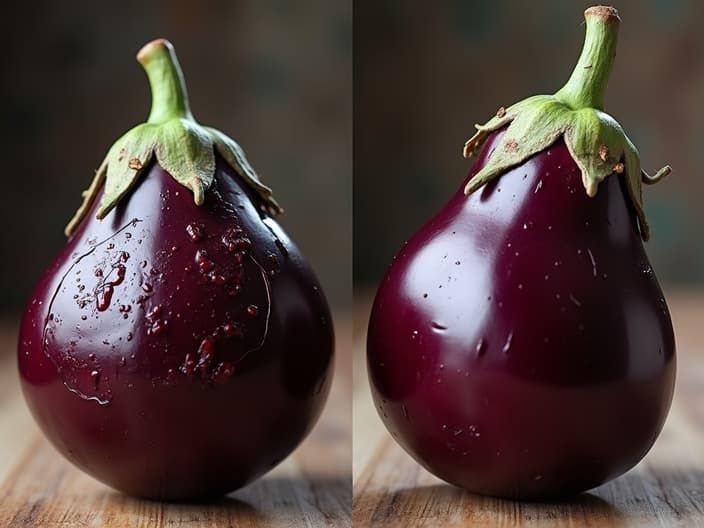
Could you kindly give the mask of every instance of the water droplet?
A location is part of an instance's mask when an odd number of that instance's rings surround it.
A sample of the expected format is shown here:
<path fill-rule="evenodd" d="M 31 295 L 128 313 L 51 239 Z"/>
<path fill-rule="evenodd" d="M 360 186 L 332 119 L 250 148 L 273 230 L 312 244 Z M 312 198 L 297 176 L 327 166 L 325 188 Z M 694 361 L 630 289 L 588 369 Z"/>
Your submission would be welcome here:
<path fill-rule="evenodd" d="M 228 252 L 232 253 L 245 251 L 249 249 L 252 244 L 250 239 L 244 234 L 242 230 L 235 226 L 230 226 L 221 237 L 222 243 Z M 283 248 L 281 252 L 285 252 L 285 248 Z"/>
<path fill-rule="evenodd" d="M 459 266 L 461 263 L 461 261 L 457 260 L 456 262 L 455 260 L 455 265 Z"/>
<path fill-rule="evenodd" d="M 199 359 L 197 364 L 197 368 L 206 371 L 212 362 L 215 354 L 215 340 L 212 336 L 208 336 L 202 340 L 200 344 L 197 352 Z"/>
<path fill-rule="evenodd" d="M 94 353 L 90 353 L 88 356 L 88 358 L 89 360 L 94 361 L 96 358 L 96 354 Z M 75 342 L 71 342 L 74 343 L 75 345 Z"/>
<path fill-rule="evenodd" d="M 486 343 L 484 339 L 480 338 L 475 348 L 478 357 L 479 357 L 483 356 L 486 351 Z"/>
<path fill-rule="evenodd" d="M 535 191 L 534 189 L 534 194 L 539 192 L 542 189 L 543 185 L 543 180 L 541 179 L 536 186 Z"/>
<path fill-rule="evenodd" d="M 100 290 L 96 292 L 96 306 L 98 311 L 105 311 L 109 306 L 113 293 L 113 288 L 112 284 L 107 283 Z"/>
<path fill-rule="evenodd" d="M 415 340 L 419 335 L 419 334 L 418 330 L 413 330 L 411 334 L 411 339 Z"/>
<path fill-rule="evenodd" d="M 288 256 L 288 251 L 283 242 L 277 237 L 275 240 L 276 245 L 284 256 Z"/>
<path fill-rule="evenodd" d="M 166 375 L 165 382 L 166 385 L 170 385 L 172 386 L 178 384 L 179 380 L 179 375 L 178 371 L 172 368 L 169 368 Z"/>
<path fill-rule="evenodd" d="M 162 311 L 163 310 L 161 305 L 158 305 L 154 307 L 146 314 L 146 319 L 150 322 L 154 322 L 161 315 Z"/>
<path fill-rule="evenodd" d="M 424 293 L 423 296 L 423 298 L 427 298 L 428 297 L 428 293 Z"/>
<path fill-rule="evenodd" d="M 192 224 L 187 224 L 186 231 L 188 236 L 192 242 L 198 242 L 203 238 L 204 234 L 204 227 L 199 224 Z"/>
<path fill-rule="evenodd" d="M 248 315 L 253 317 L 257 316 L 258 312 L 258 307 L 254 305 L 249 305 L 246 310 Z"/>
<path fill-rule="evenodd" d="M 513 332 L 509 332 L 507 339 L 503 347 L 503 353 L 507 354 L 510 350 L 512 346 L 513 334 Z"/>
<path fill-rule="evenodd" d="M 228 337 L 243 337 L 243 332 L 240 326 L 236 323 L 230 322 L 226 322 L 222 327 L 223 334 Z"/>
<path fill-rule="evenodd" d="M 166 329 L 169 322 L 164 320 L 159 319 L 159 320 L 154 321 L 150 328 L 148 330 L 151 334 L 157 336 L 162 334 Z"/>
<path fill-rule="evenodd" d="M 197 250 L 195 256 L 195 262 L 199 269 L 202 273 L 210 271 L 214 268 L 214 264 L 212 260 L 210 260 L 208 255 L 205 250 Z"/>
<path fill-rule="evenodd" d="M 530 222 L 530 221 L 523 224 L 523 229 L 526 230 L 531 230 L 533 227 L 533 222 Z"/>
<path fill-rule="evenodd" d="M 542 480 L 543 476 L 539 474 L 534 477 L 535 482 L 536 481 L 538 481 Z"/>
<path fill-rule="evenodd" d="M 591 249 L 587 248 L 587 253 L 589 257 L 592 267 L 592 271 L 593 277 L 597 278 L 597 267 L 595 259 Z"/>
<path fill-rule="evenodd" d="M 96 389 L 98 385 L 100 379 L 100 375 L 99 371 L 95 370 L 92 370 L 90 374 L 93 384 L 93 388 Z"/>
<path fill-rule="evenodd" d="M 433 321 L 431 324 L 432 328 L 439 330 L 446 330 L 448 327 L 445 325 L 439 322 Z"/>
<path fill-rule="evenodd" d="M 583 305 L 581 303 L 571 292 L 568 296 L 570 300 L 575 306 L 580 307 Z"/>
<path fill-rule="evenodd" d="M 219 286 L 223 286 L 226 282 L 225 276 L 217 274 L 211 274 L 213 273 L 209 274 L 209 281 Z"/>
<path fill-rule="evenodd" d="M 187 353 L 182 364 L 179 368 L 180 371 L 186 375 L 189 376 L 193 375 L 195 371 L 197 365 L 197 361 L 195 357 L 191 353 Z"/>
<path fill-rule="evenodd" d="M 221 384 L 227 381 L 231 377 L 234 372 L 234 365 L 229 362 L 225 361 L 219 363 L 214 370 L 211 377 L 212 381 L 217 384 Z"/>

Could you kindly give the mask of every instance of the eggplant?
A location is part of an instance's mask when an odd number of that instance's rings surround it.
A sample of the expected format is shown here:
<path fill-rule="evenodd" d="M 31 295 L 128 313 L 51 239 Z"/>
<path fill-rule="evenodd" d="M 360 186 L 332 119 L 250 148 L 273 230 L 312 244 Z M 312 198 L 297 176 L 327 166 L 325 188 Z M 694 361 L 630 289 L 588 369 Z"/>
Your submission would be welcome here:
<path fill-rule="evenodd" d="M 319 283 L 298 249 L 273 216 L 282 210 L 253 170 L 239 145 L 221 132 L 198 124 L 191 114 L 182 73 L 171 44 L 161 38 L 148 44 L 137 54 L 151 84 L 153 99 L 149 121 L 132 129 L 113 145 L 66 231 L 70 239 L 38 282 L 23 315 L 18 346 L 19 373 L 25 398 L 36 421 L 60 453 L 88 474 L 125 493 L 157 499 L 191 499 L 222 494 L 237 489 L 274 467 L 295 449 L 316 422 L 329 392 L 332 376 L 334 337 L 330 311 Z"/>
<path fill-rule="evenodd" d="M 668 307 L 643 246 L 650 232 L 642 207 L 641 183 L 655 183 L 671 171 L 668 166 L 651 176 L 642 171 L 637 150 L 614 119 L 603 111 L 604 92 L 613 62 L 620 19 L 615 8 L 600 6 L 586 9 L 586 43 L 568 83 L 553 95 L 534 96 L 497 112 L 465 145 L 465 156 L 480 152 L 466 180 L 447 205 L 414 235 L 395 257 L 378 289 L 368 325 L 367 365 L 374 402 L 391 435 L 418 463 L 443 480 L 476 493 L 502 497 L 538 499 L 568 496 L 593 488 L 627 471 L 646 455 L 661 430 L 671 403 L 675 378 L 675 341 Z"/>

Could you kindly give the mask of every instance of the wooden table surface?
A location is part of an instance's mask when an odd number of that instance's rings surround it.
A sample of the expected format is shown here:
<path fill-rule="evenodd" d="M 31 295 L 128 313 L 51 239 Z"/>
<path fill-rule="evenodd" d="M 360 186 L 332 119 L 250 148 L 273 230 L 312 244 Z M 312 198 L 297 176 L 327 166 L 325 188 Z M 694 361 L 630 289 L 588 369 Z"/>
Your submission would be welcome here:
<path fill-rule="evenodd" d="M 338 317 L 336 321 L 337 339 L 336 372 L 330 399 L 315 429 L 294 454 L 263 478 L 228 496 L 210 503 L 190 504 L 163 503 L 132 498 L 114 491 L 84 474 L 62 458 L 50 445 L 37 428 L 24 402 L 17 378 L 15 357 L 16 323 L 0 323 L 0 528 L 101 527 L 139 528 L 166 527 L 291 527 L 351 527 L 351 317 Z"/>
<path fill-rule="evenodd" d="M 556 503 L 534 503 L 503 500 L 473 495 L 439 480 L 417 465 L 392 439 L 377 416 L 368 390 L 364 360 L 364 330 L 368 316 L 370 296 L 355 295 L 354 374 L 353 422 L 354 426 L 353 455 L 353 523 L 355 527 L 510 527 L 514 526 L 545 527 L 704 527 L 704 294 L 686 294 L 673 292 L 667 295 L 677 335 L 678 363 L 675 396 L 667 422 L 656 444 L 642 462 L 622 477 L 568 501 Z"/>

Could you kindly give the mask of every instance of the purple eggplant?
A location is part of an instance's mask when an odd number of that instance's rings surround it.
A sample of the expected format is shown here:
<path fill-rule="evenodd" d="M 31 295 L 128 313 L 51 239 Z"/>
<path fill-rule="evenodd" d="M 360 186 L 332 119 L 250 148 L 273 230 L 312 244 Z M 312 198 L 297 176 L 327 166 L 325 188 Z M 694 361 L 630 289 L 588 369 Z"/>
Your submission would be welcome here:
<path fill-rule="evenodd" d="M 79 211 L 67 228 L 69 241 L 39 281 L 25 311 L 19 338 L 19 368 L 24 395 L 38 424 L 57 449 L 78 467 L 105 483 L 130 494 L 159 499 L 188 499 L 227 493 L 265 473 L 290 454 L 312 428 L 324 405 L 331 383 L 334 339 L 330 312 L 318 281 L 298 250 L 273 217 L 281 209 L 249 165 L 240 147 L 223 133 L 198 124 L 191 115 L 181 71 L 171 45 L 162 39 L 147 44 L 138 55 L 152 85 L 153 101 L 150 118 L 117 141 L 99 169 Z"/>
<path fill-rule="evenodd" d="M 446 206 L 406 243 L 391 265 L 378 290 L 369 322 L 367 349 L 369 375 L 375 405 L 391 434 L 416 461 L 440 478 L 477 493 L 514 498 L 547 498 L 579 493 L 616 477 L 635 465 L 650 449 L 663 426 L 672 398 L 675 376 L 675 341 L 668 307 L 642 244 L 650 233 L 642 208 L 641 183 L 654 183 L 670 172 L 668 166 L 651 177 L 641 170 L 637 151 L 616 121 L 603 111 L 603 95 L 615 52 L 619 18 L 615 9 L 601 6 L 586 10 L 586 43 L 570 81 L 554 95 L 532 97 L 500 111 L 467 142 L 465 156 L 481 150 L 464 184 Z"/>

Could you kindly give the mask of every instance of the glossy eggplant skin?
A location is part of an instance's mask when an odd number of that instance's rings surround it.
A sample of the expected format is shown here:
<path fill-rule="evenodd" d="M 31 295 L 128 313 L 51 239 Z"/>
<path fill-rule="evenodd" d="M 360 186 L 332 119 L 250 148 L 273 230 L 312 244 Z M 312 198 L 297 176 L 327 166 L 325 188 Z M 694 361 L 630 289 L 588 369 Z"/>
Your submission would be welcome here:
<path fill-rule="evenodd" d="M 228 493 L 266 472 L 291 453 L 313 426 L 322 409 L 332 381 L 333 329 L 329 309 L 316 278 L 291 240 L 260 205 L 260 201 L 228 166 L 218 160 L 214 187 L 207 192 L 204 205 L 195 206 L 192 193 L 154 163 L 135 188 L 103 221 L 95 218 L 96 205 L 37 284 L 22 321 L 19 345 L 19 370 L 24 394 L 35 419 L 58 450 L 77 466 L 112 487 L 134 495 L 162 499 L 189 499 Z"/>
<path fill-rule="evenodd" d="M 377 293 L 369 323 L 367 349 L 368 369 L 375 406 L 392 435 L 413 458 L 438 477 L 476 493 L 513 498 L 542 498 L 566 496 L 590 489 L 627 471 L 647 453 L 663 426 L 672 398 L 675 375 L 675 342 L 667 305 L 644 250 L 632 208 L 617 174 L 603 181 L 595 198 L 586 196 L 579 171 L 562 140 L 467 197 L 460 189 L 444 209 L 407 242 L 391 265 Z M 487 142 L 465 182 L 483 166 L 503 131 L 496 132 Z"/>

